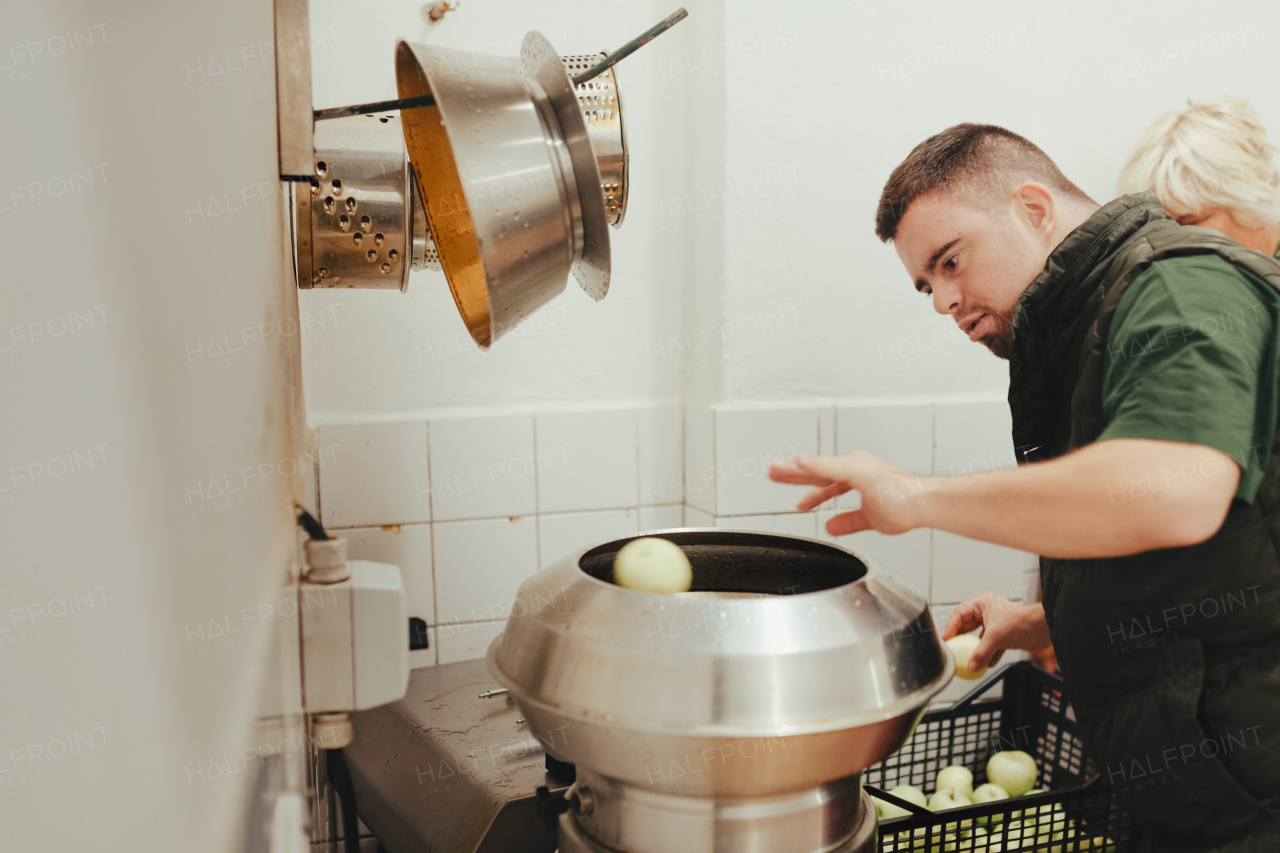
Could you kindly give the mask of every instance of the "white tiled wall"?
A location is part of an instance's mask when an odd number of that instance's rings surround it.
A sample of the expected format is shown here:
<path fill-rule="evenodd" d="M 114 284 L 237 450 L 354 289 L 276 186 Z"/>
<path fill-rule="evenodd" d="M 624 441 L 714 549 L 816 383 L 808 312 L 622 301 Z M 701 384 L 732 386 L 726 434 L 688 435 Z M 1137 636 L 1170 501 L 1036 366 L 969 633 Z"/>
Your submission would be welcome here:
<path fill-rule="evenodd" d="M 637 533 L 640 529 L 638 508 L 595 512 L 542 515 L 538 517 L 539 547 L 539 566 L 544 567 L 586 546 Z"/>
<path fill-rule="evenodd" d="M 337 527 L 395 524 L 430 521 L 430 480 L 427 451 L 426 421 L 397 421 L 376 423 L 325 425 L 317 430 L 317 447 L 327 448 L 320 476 L 320 507 L 323 525 Z"/>
<path fill-rule="evenodd" d="M 596 411 L 510 414 L 383 423 L 321 425 L 316 434 L 321 517 L 323 524 L 347 537 L 352 557 L 400 565 L 408 593 L 410 614 L 428 621 L 431 648 L 410 653 L 414 667 L 480 657 L 501 628 L 520 584 L 537 570 L 586 545 L 651 529 L 683 527 L 683 410 L 676 405 Z"/>
<path fill-rule="evenodd" d="M 510 518 L 441 522 L 434 525 L 435 555 L 435 576 L 438 624 L 445 624 L 503 618 L 508 615 L 509 605 L 520 584 L 538 569 L 537 523 L 533 516 Z"/>
<path fill-rule="evenodd" d="M 540 413 L 535 416 L 538 511 L 544 513 L 612 509 L 639 506 L 637 435 L 637 410 Z"/>
<path fill-rule="evenodd" d="M 792 459 L 799 454 L 818 455 L 818 406 L 807 407 L 728 410 L 715 411 L 716 516 L 753 515 L 790 512 L 808 489 L 800 486 L 780 485 L 768 479 L 767 472 L 771 461 Z"/>
<path fill-rule="evenodd" d="M 835 538 L 825 528 L 834 515 L 859 507 L 856 493 L 804 514 L 794 508 L 806 488 L 769 482 L 768 463 L 800 454 L 842 455 L 863 448 L 898 466 L 915 472 L 964 473 L 1014 465 L 1006 403 L 994 401 L 963 403 L 698 407 L 660 406 L 575 412 L 543 412 L 319 427 L 316 445 L 327 449 L 318 470 L 322 522 L 350 537 L 352 556 L 399 564 L 404 574 L 411 612 L 430 624 L 432 649 L 413 653 L 415 666 L 481 656 L 502 625 L 521 581 L 583 546 L 640 532 L 685 526 L 761 530 L 837 542 L 870 558 L 944 607 L 989 589 L 1012 598 L 1034 599 L 1034 556 L 925 529 L 889 537 L 871 531 Z"/>
<path fill-rule="evenodd" d="M 432 480 L 431 494 L 433 519 L 441 521 L 527 515 L 536 512 L 536 489 L 533 417 L 525 415 L 433 419 L 430 424 L 429 445 Z"/>

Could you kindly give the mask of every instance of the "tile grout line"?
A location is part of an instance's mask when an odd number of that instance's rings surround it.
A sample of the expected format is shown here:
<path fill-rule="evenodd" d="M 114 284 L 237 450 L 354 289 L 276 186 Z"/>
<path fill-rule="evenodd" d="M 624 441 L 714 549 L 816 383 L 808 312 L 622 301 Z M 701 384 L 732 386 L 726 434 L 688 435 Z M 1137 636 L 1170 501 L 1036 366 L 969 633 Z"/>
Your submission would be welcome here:
<path fill-rule="evenodd" d="M 534 512 L 533 517 L 535 540 L 534 564 L 539 572 L 543 567 L 541 544 L 540 480 L 537 433 L 536 423 L 537 419 L 537 413 L 531 413 L 529 417 L 529 427 L 531 431 L 531 443 L 533 452 L 534 494 Z"/>
<path fill-rule="evenodd" d="M 424 419 L 428 481 L 428 534 L 430 542 L 432 605 L 433 621 L 435 625 L 439 625 L 439 599 L 437 579 L 436 537 L 434 527 L 434 519 L 435 513 L 431 471 L 432 471 L 430 441 L 430 418 Z M 438 666 L 439 660 L 439 635 L 436 631 L 436 641 L 434 645 L 432 657 Z M 432 636 L 429 630 L 428 637 Z"/>

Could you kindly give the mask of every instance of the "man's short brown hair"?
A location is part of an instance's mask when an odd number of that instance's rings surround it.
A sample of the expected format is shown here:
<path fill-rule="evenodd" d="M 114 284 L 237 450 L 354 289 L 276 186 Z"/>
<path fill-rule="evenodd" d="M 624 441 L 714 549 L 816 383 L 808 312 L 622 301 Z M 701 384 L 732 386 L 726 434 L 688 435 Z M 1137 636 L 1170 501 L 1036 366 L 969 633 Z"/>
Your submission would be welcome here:
<path fill-rule="evenodd" d="M 1052 160 L 1039 148 L 1023 137 L 999 126 L 964 123 L 948 128 L 917 145 L 903 162 L 894 169 L 884 187 L 876 215 L 876 233 L 883 243 L 895 238 L 901 220 L 913 202 L 921 196 L 945 188 L 956 197 L 974 201 L 984 206 L 1000 204 L 1005 194 L 1023 182 L 1035 181 L 1077 200 L 1097 204 L 1065 177 Z"/>

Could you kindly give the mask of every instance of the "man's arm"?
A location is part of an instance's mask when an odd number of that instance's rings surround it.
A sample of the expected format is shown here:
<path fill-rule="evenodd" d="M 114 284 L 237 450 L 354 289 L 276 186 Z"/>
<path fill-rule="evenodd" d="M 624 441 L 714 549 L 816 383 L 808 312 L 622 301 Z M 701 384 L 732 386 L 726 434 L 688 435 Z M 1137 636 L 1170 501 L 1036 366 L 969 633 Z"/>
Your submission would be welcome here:
<path fill-rule="evenodd" d="M 1213 535 L 1222 525 L 1240 478 L 1240 466 L 1219 451 L 1200 445 L 1141 439 L 1116 439 L 1093 443 L 1056 459 L 988 473 L 949 477 L 915 475 L 892 467 L 862 450 L 844 457 L 798 457 L 792 462 L 772 464 L 769 474 L 775 481 L 815 486 L 797 506 L 808 511 L 836 495 L 855 489 L 862 495 L 862 509 L 834 516 L 827 525 L 833 536 L 871 529 L 894 534 L 925 526 L 1046 556 L 1065 558 L 1111 557 L 1200 543 Z"/>

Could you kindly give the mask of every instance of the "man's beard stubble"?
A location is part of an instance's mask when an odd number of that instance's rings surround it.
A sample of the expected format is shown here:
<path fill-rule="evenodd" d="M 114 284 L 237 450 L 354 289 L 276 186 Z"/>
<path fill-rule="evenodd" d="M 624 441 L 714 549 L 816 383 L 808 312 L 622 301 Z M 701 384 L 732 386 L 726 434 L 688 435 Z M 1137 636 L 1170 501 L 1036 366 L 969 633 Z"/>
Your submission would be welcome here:
<path fill-rule="evenodd" d="M 993 332 L 980 338 L 977 342 L 988 348 L 997 358 L 1008 361 L 1011 353 L 1011 322 L 1009 317 L 999 312 L 989 311 L 990 316 L 995 320 L 996 328 Z"/>

